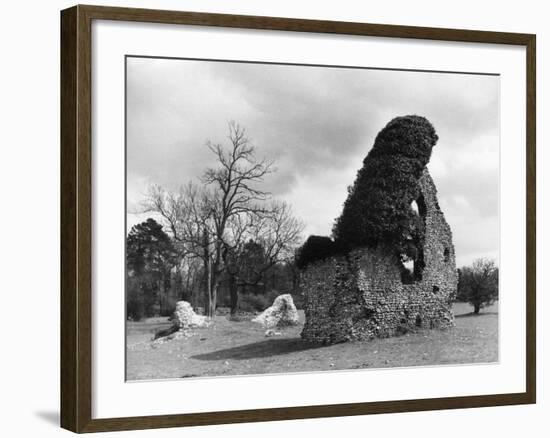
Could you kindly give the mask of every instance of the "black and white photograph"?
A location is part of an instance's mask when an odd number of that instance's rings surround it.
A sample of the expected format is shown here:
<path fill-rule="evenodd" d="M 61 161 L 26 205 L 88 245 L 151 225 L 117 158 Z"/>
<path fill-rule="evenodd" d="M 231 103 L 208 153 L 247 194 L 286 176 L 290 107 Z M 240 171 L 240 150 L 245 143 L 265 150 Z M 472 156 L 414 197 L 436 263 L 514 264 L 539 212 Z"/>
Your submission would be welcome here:
<path fill-rule="evenodd" d="M 348 66 L 283 64 L 220 60 L 126 56 L 126 104 L 126 381 L 415 367 L 458 366 L 499 362 L 499 235 L 500 78 L 498 74 L 462 72 L 402 70 Z"/>
<path fill-rule="evenodd" d="M 0 427 L 2 436 L 52 438 L 99 433 L 99 437 L 212 438 L 335 438 L 358 435 L 412 438 L 541 438 L 550 413 L 550 379 L 540 378 L 550 361 L 544 291 L 550 283 L 550 202 L 544 202 L 550 192 L 550 154 L 543 150 L 550 137 L 550 86 L 550 28 L 544 2 L 463 1 L 455 4 L 432 0 L 379 2 L 267 0 L 117 0 L 85 2 L 31 0 L 3 3 L 2 128 L 2 304 L 3 347 L 1 405 L 5 407 Z"/>

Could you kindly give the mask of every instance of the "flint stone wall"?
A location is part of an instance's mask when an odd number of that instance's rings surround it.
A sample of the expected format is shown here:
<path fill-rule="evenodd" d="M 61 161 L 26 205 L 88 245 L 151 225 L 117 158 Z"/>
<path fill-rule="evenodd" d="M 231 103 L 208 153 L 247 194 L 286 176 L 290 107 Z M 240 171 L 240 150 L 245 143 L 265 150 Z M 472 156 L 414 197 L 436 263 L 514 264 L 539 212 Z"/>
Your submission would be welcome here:
<path fill-rule="evenodd" d="M 425 240 L 423 249 L 425 266 L 422 273 L 422 278 L 410 284 L 404 284 L 401 277 L 402 265 L 397 255 L 385 246 L 357 249 L 344 256 L 332 257 L 309 265 L 301 274 L 300 285 L 304 299 L 304 308 L 306 320 L 301 336 L 305 340 L 324 343 L 331 343 L 393 336 L 418 328 L 444 328 L 454 325 L 452 306 L 456 293 L 458 279 L 451 231 L 437 202 L 436 188 L 429 173 L 425 170 L 419 182 L 421 194 L 426 208 L 423 214 L 425 222 Z"/>

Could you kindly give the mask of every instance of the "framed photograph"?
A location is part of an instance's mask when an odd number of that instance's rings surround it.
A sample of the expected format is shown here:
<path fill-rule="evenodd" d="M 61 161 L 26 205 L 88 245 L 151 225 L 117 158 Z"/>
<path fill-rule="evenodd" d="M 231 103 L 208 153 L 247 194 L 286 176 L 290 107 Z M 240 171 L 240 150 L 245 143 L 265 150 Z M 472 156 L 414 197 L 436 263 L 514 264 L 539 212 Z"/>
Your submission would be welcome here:
<path fill-rule="evenodd" d="M 89 6 L 76 6 L 61 12 L 61 426 L 77 433 L 536 403 L 535 301 L 535 35 L 467 30 Z"/>

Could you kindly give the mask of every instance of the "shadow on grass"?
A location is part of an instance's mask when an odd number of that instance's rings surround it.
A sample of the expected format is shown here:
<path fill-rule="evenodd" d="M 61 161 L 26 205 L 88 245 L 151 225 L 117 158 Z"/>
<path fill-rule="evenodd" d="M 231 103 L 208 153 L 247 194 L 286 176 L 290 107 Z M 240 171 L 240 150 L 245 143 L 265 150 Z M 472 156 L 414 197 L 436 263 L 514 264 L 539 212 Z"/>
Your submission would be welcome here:
<path fill-rule="evenodd" d="M 489 315 L 498 315 L 498 312 L 481 312 L 477 314 L 476 314 L 473 312 L 468 312 L 470 313 L 458 314 L 460 315 L 455 315 L 455 318 L 472 317 L 479 317 Z"/>
<path fill-rule="evenodd" d="M 204 360 L 221 360 L 225 359 L 242 360 L 267 357 L 286 354 L 324 347 L 323 345 L 306 342 L 299 338 L 284 338 L 282 339 L 272 339 L 245 345 L 192 356 L 193 359 Z"/>

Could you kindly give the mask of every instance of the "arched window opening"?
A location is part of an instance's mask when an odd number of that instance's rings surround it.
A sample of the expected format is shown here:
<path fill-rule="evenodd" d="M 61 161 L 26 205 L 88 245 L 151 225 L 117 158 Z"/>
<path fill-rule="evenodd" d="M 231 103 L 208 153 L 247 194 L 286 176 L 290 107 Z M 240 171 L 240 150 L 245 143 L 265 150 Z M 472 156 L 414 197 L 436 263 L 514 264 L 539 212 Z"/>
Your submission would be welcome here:
<path fill-rule="evenodd" d="M 403 284 L 411 284 L 422 280 L 422 276 L 425 265 L 424 260 L 424 251 L 422 245 L 417 241 L 422 240 L 418 235 L 416 238 L 414 256 L 410 258 L 410 255 L 400 254 L 401 266 L 401 279 Z M 426 221 L 426 216 L 427 212 L 426 203 L 423 195 L 421 192 L 418 197 L 410 202 L 411 210 L 421 218 L 425 227 Z M 412 244 L 413 237 L 409 237 Z"/>
<path fill-rule="evenodd" d="M 421 214 L 419 212 L 419 208 L 417 203 L 416 200 L 413 200 L 411 204 L 411 208 L 415 214 L 416 213 L 417 215 Z"/>

